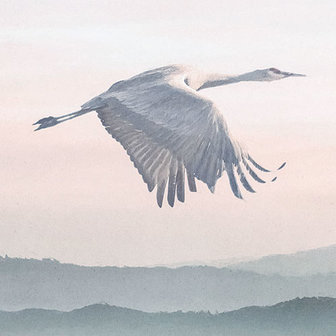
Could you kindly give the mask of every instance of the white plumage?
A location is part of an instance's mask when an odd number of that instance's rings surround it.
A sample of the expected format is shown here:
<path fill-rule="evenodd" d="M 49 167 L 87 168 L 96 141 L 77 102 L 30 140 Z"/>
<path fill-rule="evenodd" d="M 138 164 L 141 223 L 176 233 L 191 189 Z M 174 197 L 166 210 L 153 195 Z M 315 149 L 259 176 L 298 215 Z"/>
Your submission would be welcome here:
<path fill-rule="evenodd" d="M 244 170 L 256 181 L 263 183 L 251 167 L 267 172 L 248 155 L 230 135 L 225 120 L 212 101 L 200 96 L 197 91 L 205 88 L 243 81 L 270 81 L 292 76 L 303 76 L 298 74 L 282 72 L 274 68 L 258 70 L 238 76 L 206 75 L 189 67 L 178 65 L 172 65 L 144 72 L 127 80 L 120 81 L 111 86 L 107 91 L 85 103 L 80 111 L 57 117 L 45 117 L 34 124 L 39 124 L 38 129 L 46 128 L 79 116 L 92 111 L 96 111 L 104 127 L 125 149 L 151 192 L 156 186 L 157 202 L 161 208 L 166 188 L 168 189 L 167 199 L 170 206 L 174 206 L 176 196 L 179 201 L 185 202 L 185 184 L 187 179 L 190 192 L 196 192 L 195 178 L 205 183 L 213 193 L 217 181 L 225 171 L 228 176 L 231 188 L 236 197 L 242 198 L 236 178 L 237 176 L 244 188 L 250 192 L 254 192 L 245 175 Z"/>

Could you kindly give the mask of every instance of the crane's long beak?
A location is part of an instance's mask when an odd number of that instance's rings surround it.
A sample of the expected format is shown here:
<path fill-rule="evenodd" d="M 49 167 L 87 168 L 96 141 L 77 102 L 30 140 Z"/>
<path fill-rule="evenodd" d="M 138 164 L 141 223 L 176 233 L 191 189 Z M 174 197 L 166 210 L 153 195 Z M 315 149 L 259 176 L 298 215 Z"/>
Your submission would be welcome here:
<path fill-rule="evenodd" d="M 307 76 L 304 74 L 300 74 L 287 72 L 283 72 L 281 73 L 287 77 L 291 76 L 292 77 L 303 77 Z"/>

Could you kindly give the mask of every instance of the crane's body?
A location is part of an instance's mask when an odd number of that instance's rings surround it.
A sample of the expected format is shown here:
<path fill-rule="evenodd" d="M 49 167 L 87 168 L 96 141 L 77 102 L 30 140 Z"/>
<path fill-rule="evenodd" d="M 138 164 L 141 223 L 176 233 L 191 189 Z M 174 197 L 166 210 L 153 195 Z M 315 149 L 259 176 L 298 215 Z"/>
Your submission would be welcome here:
<path fill-rule="evenodd" d="M 225 170 L 228 176 L 231 188 L 236 197 L 242 198 L 237 181 L 237 177 L 246 190 L 255 192 L 246 177 L 246 173 L 260 183 L 264 182 L 254 171 L 254 167 L 264 172 L 269 172 L 251 158 L 230 135 L 225 120 L 212 101 L 200 96 L 197 91 L 207 88 L 243 81 L 271 81 L 291 76 L 304 76 L 298 74 L 282 72 L 274 68 L 255 71 L 236 76 L 202 73 L 188 66 L 172 65 L 145 72 L 114 84 L 105 92 L 84 104 L 80 111 L 57 117 L 47 117 L 35 122 L 40 125 L 37 130 L 53 126 L 92 111 L 96 111 L 104 127 L 125 149 L 151 192 L 156 186 L 157 202 L 161 208 L 166 187 L 168 185 L 167 197 L 169 205 L 173 206 L 176 198 L 183 203 L 185 199 L 185 175 L 186 175 L 190 191 L 196 192 L 195 178 L 206 183 L 211 192 L 214 192 L 216 182 Z"/>

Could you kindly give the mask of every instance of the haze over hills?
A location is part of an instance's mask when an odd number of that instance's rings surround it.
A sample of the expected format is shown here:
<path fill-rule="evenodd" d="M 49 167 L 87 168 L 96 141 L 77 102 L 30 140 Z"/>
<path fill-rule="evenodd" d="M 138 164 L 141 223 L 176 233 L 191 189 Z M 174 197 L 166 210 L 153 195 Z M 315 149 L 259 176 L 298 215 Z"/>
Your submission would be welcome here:
<path fill-rule="evenodd" d="M 0 258 L 0 310 L 18 310 L 26 308 L 40 308 L 68 310 L 102 301 L 114 305 L 151 312 L 162 311 L 174 311 L 178 310 L 189 311 L 210 310 L 211 312 L 232 310 L 251 305 L 268 305 L 291 299 L 298 296 L 336 296 L 336 274 L 321 274 L 298 277 L 288 277 L 277 275 L 268 275 L 258 274 L 250 271 L 234 270 L 226 268 L 202 267 L 183 267 L 175 269 L 160 267 L 151 268 L 137 267 L 87 267 L 60 263 L 54 260 L 14 259 L 16 258 Z"/>
<path fill-rule="evenodd" d="M 206 335 L 215 336 L 219 335 L 242 336 L 293 336 L 301 335 L 310 336 L 315 335 L 334 336 L 336 329 L 336 299 L 322 297 L 297 299 L 267 307 L 249 307 L 227 313 L 215 314 L 204 312 L 145 313 L 140 311 L 101 304 L 97 304 L 67 312 L 33 309 L 16 312 L 0 312 L 1 336 L 78 336 L 89 335 L 102 336 L 108 335 L 129 336 L 153 335 L 169 336 Z"/>
<path fill-rule="evenodd" d="M 238 269 L 256 272 L 262 274 L 278 274 L 286 276 L 300 276 L 311 275 L 320 273 L 325 274 L 336 272 L 336 244 L 329 246 L 311 250 L 301 251 L 293 254 L 275 255 L 266 256 L 256 260 L 245 261 L 228 265 L 229 268 Z"/>
<path fill-rule="evenodd" d="M 225 267 L 242 262 L 246 262 L 248 261 L 255 260 L 254 258 L 246 257 L 237 257 L 233 258 L 229 258 L 216 260 L 196 260 L 166 264 L 156 264 L 145 267 L 164 267 L 175 268 L 187 266 L 209 266 L 216 267 L 220 268 Z"/>
<path fill-rule="evenodd" d="M 194 261 L 165 265 L 157 265 L 175 268 L 185 266 L 202 266 L 225 267 L 236 269 L 251 271 L 262 274 L 278 274 L 286 276 L 296 276 L 311 275 L 320 273 L 324 274 L 336 272 L 336 244 L 325 247 L 301 251 L 290 254 L 280 254 L 265 256 L 257 259 L 248 257 L 223 259 L 207 261 Z"/>

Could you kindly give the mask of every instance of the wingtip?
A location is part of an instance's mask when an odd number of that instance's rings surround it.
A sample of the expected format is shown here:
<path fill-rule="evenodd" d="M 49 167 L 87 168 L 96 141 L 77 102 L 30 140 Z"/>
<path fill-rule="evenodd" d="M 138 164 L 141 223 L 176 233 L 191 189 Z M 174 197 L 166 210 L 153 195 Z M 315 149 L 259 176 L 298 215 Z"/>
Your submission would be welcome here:
<path fill-rule="evenodd" d="M 236 188 L 232 188 L 231 186 L 231 189 L 236 198 L 240 199 L 244 199 L 243 198 L 242 194 L 239 188 L 238 187 L 237 185 Z"/>
<path fill-rule="evenodd" d="M 185 201 L 185 197 L 183 197 L 185 196 L 181 197 L 178 195 L 177 194 L 177 198 L 179 202 L 184 203 Z"/>
<path fill-rule="evenodd" d="M 157 198 L 157 206 L 158 204 L 159 208 L 162 208 L 163 203 L 163 199 L 162 199 L 158 197 Z"/>
<path fill-rule="evenodd" d="M 148 191 L 151 192 L 154 190 L 155 186 L 155 184 L 152 184 L 148 183 L 147 186 Z"/>
<path fill-rule="evenodd" d="M 280 170 L 285 167 L 286 163 L 285 161 L 284 164 L 283 162 L 277 170 Z"/>

